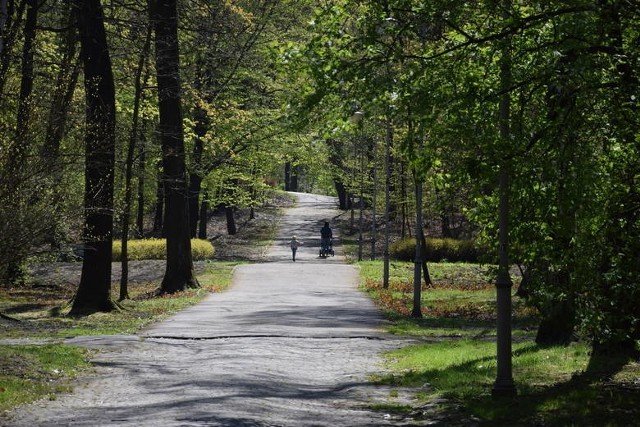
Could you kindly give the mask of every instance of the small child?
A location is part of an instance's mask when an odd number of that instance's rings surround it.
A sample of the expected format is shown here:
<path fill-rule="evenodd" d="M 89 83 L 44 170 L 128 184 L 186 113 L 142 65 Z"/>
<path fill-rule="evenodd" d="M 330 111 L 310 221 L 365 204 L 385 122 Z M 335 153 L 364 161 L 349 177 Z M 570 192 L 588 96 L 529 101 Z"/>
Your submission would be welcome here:
<path fill-rule="evenodd" d="M 294 235 L 289 243 L 290 247 L 292 251 L 292 258 L 294 263 L 296 260 L 296 253 L 299 246 L 303 244 L 303 243 L 299 241 L 295 235 Z"/>

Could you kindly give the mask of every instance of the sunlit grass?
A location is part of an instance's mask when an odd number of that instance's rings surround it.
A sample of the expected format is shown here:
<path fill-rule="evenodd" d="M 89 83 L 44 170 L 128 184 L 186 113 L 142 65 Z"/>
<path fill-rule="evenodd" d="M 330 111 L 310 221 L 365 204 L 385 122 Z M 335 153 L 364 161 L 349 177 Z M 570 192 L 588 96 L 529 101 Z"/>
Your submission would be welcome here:
<path fill-rule="evenodd" d="M 73 288 L 11 290 L 11 299 L 7 289 L 0 293 L 0 299 L 5 307 L 13 307 L 12 316 L 20 321 L 12 328 L 2 328 L 0 338 L 57 338 L 90 335 L 104 335 L 135 334 L 142 329 L 200 301 L 210 293 L 224 291 L 232 283 L 232 271 L 239 262 L 210 262 L 198 277 L 201 287 L 169 295 L 157 296 L 156 291 L 160 284 L 151 282 L 130 287 L 130 299 L 119 302 L 120 309 L 107 313 L 95 313 L 89 316 L 79 317 L 66 317 Z M 55 399 L 56 393 L 67 391 L 69 387 L 69 380 L 88 366 L 86 350 L 63 345 L 44 345 L 40 346 L 0 346 L 0 410 L 6 410 L 17 405 L 43 398 Z"/>
<path fill-rule="evenodd" d="M 107 313 L 97 313 L 83 317 L 70 317 L 66 316 L 70 308 L 70 303 L 75 288 L 71 287 L 55 289 L 35 289 L 12 290 L 10 301 L 6 295 L 1 297 L 7 301 L 5 307 L 11 308 L 11 316 L 22 321 L 13 328 L 4 328 L 0 332 L 0 337 L 43 337 L 52 336 L 63 337 L 85 335 L 133 334 L 152 323 L 162 320 L 179 311 L 200 301 L 212 292 L 221 292 L 228 288 L 232 279 L 232 271 L 239 262 L 209 262 L 197 277 L 201 287 L 169 295 L 159 296 L 155 295 L 160 283 L 151 282 L 130 286 L 129 293 L 130 299 L 119 302 L 120 309 Z"/>
<path fill-rule="evenodd" d="M 137 239 L 127 241 L 127 259 L 131 261 L 148 260 L 159 260 L 166 259 L 166 239 L 160 239 L 151 238 L 147 239 Z M 213 246 L 208 240 L 198 239 L 191 239 L 191 250 L 193 260 L 204 260 L 212 258 L 215 252 Z M 121 256 L 122 242 L 119 240 L 113 240 L 113 261 L 121 261 Z"/>
<path fill-rule="evenodd" d="M 70 390 L 70 380 L 74 379 L 79 373 L 89 368 L 88 357 L 88 350 L 76 347 L 57 345 L 43 345 L 39 346 L 16 346 L 12 347 L 0 346 L 0 411 L 5 411 L 15 406 L 46 397 L 50 399 L 55 399 L 56 394 Z"/>
<path fill-rule="evenodd" d="M 429 265 L 434 286 L 422 287 L 423 318 L 411 318 L 413 264 L 407 263 L 392 263 L 390 289 L 382 289 L 382 264 L 378 262 L 364 262 L 360 264 L 362 287 L 384 311 L 391 322 L 387 329 L 390 333 L 413 336 L 428 342 L 415 346 L 409 346 L 388 354 L 387 366 L 393 373 L 377 380 L 395 386 L 414 387 L 417 407 L 436 398 L 445 399 L 454 412 L 463 412 L 471 419 L 478 419 L 491 426 L 540 425 L 624 425 L 640 416 L 640 365 L 636 360 L 599 359 L 600 369 L 614 374 L 603 377 L 593 374 L 594 365 L 588 344 L 578 342 L 568 346 L 539 347 L 532 340 L 538 323 L 536 313 L 517 297 L 513 297 L 513 350 L 512 354 L 513 374 L 518 392 L 517 398 L 493 398 L 490 391 L 496 378 L 495 307 L 495 291 L 492 284 L 492 268 L 475 265 L 443 263 Z"/>

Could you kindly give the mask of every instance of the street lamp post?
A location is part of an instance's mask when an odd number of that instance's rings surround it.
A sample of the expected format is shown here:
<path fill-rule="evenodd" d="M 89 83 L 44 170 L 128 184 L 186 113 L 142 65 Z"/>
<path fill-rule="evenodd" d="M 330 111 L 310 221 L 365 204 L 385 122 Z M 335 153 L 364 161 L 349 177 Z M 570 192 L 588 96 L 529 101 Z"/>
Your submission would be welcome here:
<path fill-rule="evenodd" d="M 363 216 L 364 202 L 363 198 L 364 194 L 364 156 L 361 149 L 360 151 L 361 155 L 361 172 L 359 209 L 359 226 L 358 249 L 358 261 L 363 261 Z M 361 145 L 363 140 L 362 129 L 362 121 L 364 117 L 364 112 L 360 110 L 356 110 L 351 117 L 351 121 L 358 126 L 358 140 Z M 356 159 L 355 163 L 357 163 L 357 156 L 358 150 L 354 150 L 356 154 Z M 352 211 L 352 218 L 353 216 L 353 209 Z"/>

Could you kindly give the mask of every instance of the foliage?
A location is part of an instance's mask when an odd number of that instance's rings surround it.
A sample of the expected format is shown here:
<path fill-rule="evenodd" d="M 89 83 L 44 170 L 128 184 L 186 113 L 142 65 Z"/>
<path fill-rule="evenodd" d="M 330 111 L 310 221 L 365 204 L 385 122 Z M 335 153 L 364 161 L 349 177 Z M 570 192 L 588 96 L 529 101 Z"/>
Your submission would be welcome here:
<path fill-rule="evenodd" d="M 456 262 L 468 262 L 475 263 L 479 262 L 482 256 L 472 240 L 461 240 L 442 238 L 427 238 L 425 253 L 427 262 L 439 262 L 443 261 Z M 412 261 L 415 257 L 415 239 L 402 239 L 395 242 L 390 245 L 390 256 L 394 259 L 402 261 Z"/>
<path fill-rule="evenodd" d="M 132 240 L 128 241 L 128 258 L 132 261 L 166 259 L 166 239 L 141 239 L 139 240 Z M 191 239 L 192 255 L 194 260 L 205 260 L 214 257 L 215 250 L 213 246 L 209 241 L 201 239 Z M 113 255 L 114 261 L 121 261 L 121 241 L 114 239 L 113 246 Z"/>
<path fill-rule="evenodd" d="M 497 252 L 498 166 L 505 165 L 509 178 L 511 259 L 524 269 L 528 302 L 550 319 L 562 307 L 572 326 L 597 346 L 632 346 L 640 337 L 638 305 L 627 304 L 639 292 L 638 256 L 640 197 L 638 190 L 638 138 L 637 104 L 640 94 L 637 39 L 640 8 L 636 3 L 575 1 L 570 4 L 530 2 L 389 1 L 383 2 L 343 0 L 320 5 L 310 28 L 313 37 L 304 45 L 288 51 L 310 80 L 298 98 L 297 109 L 323 115 L 329 129 L 340 128 L 340 117 L 347 117 L 355 102 L 372 121 L 393 123 L 395 156 L 405 161 L 434 193 L 427 205 L 438 210 L 437 216 L 452 218 L 440 194 L 465 194 L 456 204 L 461 212 L 476 224 L 481 244 Z M 500 119 L 500 107 L 508 104 L 510 114 Z"/>

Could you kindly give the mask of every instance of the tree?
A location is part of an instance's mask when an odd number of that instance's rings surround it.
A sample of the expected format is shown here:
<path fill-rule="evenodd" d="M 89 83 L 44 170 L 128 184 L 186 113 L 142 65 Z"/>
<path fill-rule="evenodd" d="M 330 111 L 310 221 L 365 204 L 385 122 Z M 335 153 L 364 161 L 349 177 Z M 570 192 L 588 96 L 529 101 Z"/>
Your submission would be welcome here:
<path fill-rule="evenodd" d="M 113 202 L 115 147 L 115 91 L 102 8 L 99 0 L 76 0 L 74 4 L 80 41 L 83 64 L 86 107 L 85 162 L 85 217 L 83 233 L 83 262 L 81 280 L 70 313 L 72 315 L 83 315 L 101 311 L 111 311 L 114 306 L 110 296 L 113 228 Z"/>
<path fill-rule="evenodd" d="M 180 70 L 179 65 L 178 20 L 176 0 L 155 0 L 153 7 L 152 16 L 155 32 L 156 66 L 158 90 L 159 116 L 159 130 L 162 143 L 163 161 L 163 182 L 165 194 L 165 209 L 164 228 L 167 244 L 167 259 L 165 275 L 160 288 L 160 293 L 173 293 L 199 286 L 194 274 L 191 249 L 189 221 L 188 189 L 182 117 Z"/>
<path fill-rule="evenodd" d="M 149 54 L 151 43 L 152 30 L 149 24 L 145 37 L 145 41 L 135 73 L 134 84 L 135 92 L 134 96 L 133 115 L 131 129 L 127 151 L 125 170 L 124 211 L 122 221 L 121 244 L 121 259 L 122 270 L 120 284 L 120 291 L 119 300 L 123 300 L 129 298 L 128 291 L 128 246 L 130 219 L 131 215 L 133 191 L 132 186 L 134 154 L 141 130 L 139 129 L 140 115 L 140 106 L 143 96 L 143 87 L 146 83 L 148 76 L 145 71 Z M 140 227 L 140 233 L 143 227 Z"/>

